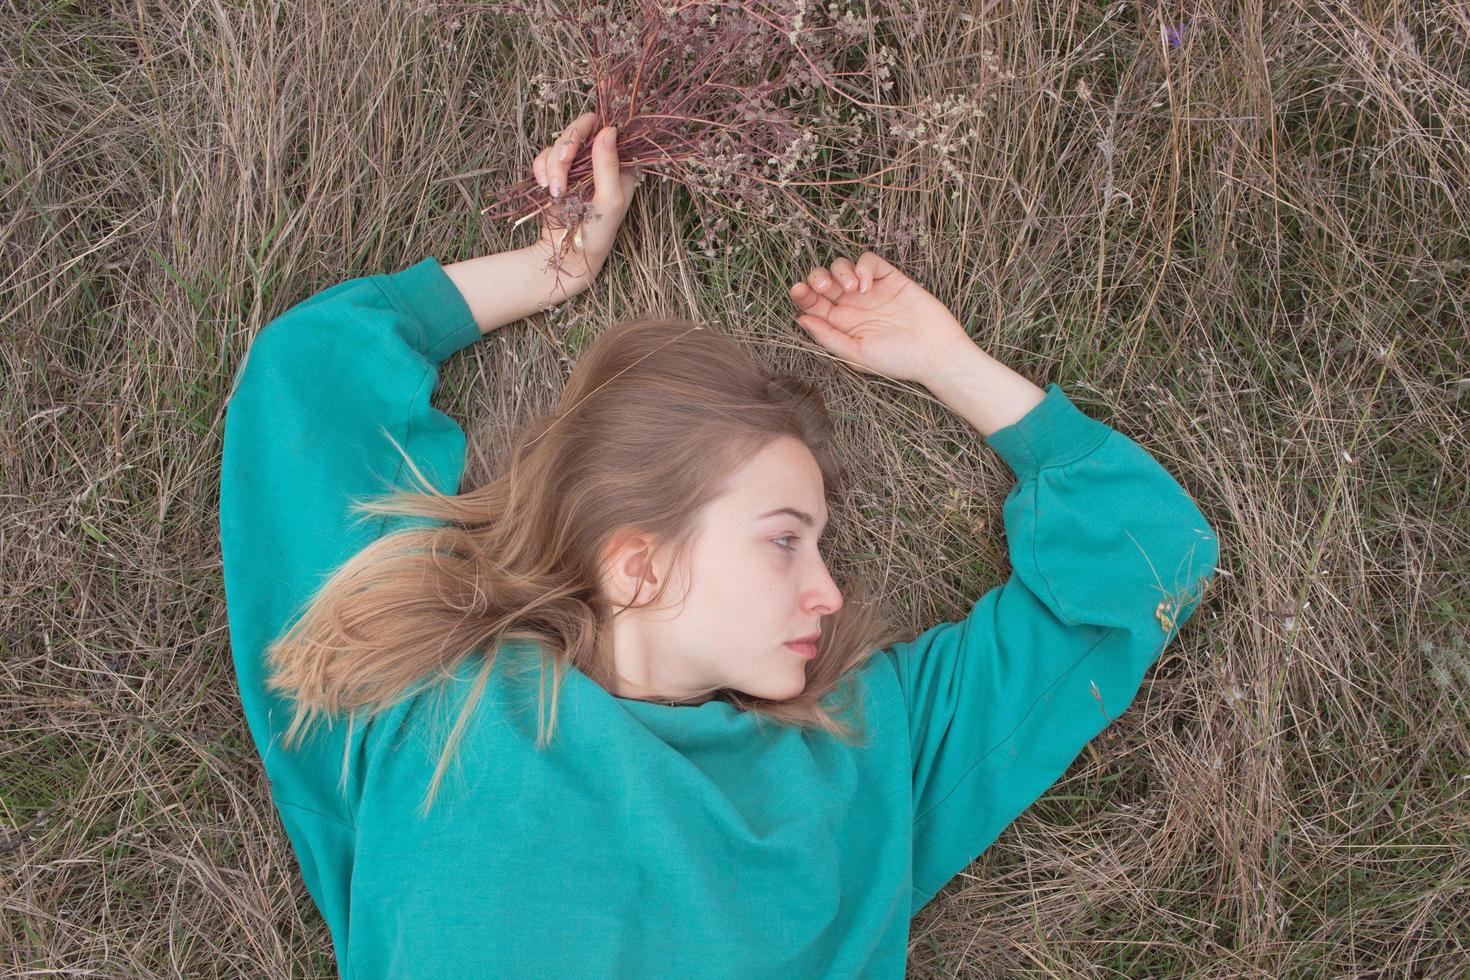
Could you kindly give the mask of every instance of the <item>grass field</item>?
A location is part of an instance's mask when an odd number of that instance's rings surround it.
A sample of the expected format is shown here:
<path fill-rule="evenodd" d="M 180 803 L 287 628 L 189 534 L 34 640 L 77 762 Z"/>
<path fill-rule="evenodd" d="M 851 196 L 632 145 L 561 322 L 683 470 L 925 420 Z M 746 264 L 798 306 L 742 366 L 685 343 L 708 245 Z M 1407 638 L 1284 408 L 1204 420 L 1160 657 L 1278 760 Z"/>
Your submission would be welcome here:
<path fill-rule="evenodd" d="M 823 379 L 857 481 L 834 517 L 836 567 L 880 581 L 894 619 L 917 629 L 956 616 L 1008 574 L 999 506 L 1013 478 L 977 435 L 919 388 L 859 376 L 831 361 L 795 323 L 786 288 L 814 266 L 871 247 L 947 301 L 984 349 L 1142 443 L 1188 488 L 1221 536 L 1220 581 L 1122 715 L 1047 794 L 912 922 L 913 977 L 1450 977 L 1470 970 L 1470 489 L 1469 210 L 1470 14 L 1458 3 L 1148 3 L 1010 3 L 877 5 L 894 84 L 883 100 L 939 106 L 993 61 L 1007 73 L 963 129 L 936 117 L 923 137 L 896 132 L 879 112 L 851 117 L 874 160 L 909 155 L 884 188 L 841 185 L 810 192 L 847 240 L 736 221 L 707 248 L 686 189 L 645 180 L 604 274 L 590 293 L 501 331 L 447 363 L 439 404 L 468 430 L 471 478 L 487 469 L 522 421 L 550 407 L 577 355 L 606 323 L 651 311 L 703 318 L 736 335 L 765 364 Z M 245 728 L 231 666 L 218 545 L 218 469 L 226 391 L 252 336 L 277 313 L 330 284 L 437 256 L 444 263 L 529 242 L 530 229 L 483 221 L 479 209 L 590 102 L 562 49 L 501 19 L 464 12 L 456 28 L 431 2 L 111 2 L 10 3 L 0 24 L 0 370 L 0 971 L 6 976 L 331 976 L 330 936 L 306 893 Z"/>

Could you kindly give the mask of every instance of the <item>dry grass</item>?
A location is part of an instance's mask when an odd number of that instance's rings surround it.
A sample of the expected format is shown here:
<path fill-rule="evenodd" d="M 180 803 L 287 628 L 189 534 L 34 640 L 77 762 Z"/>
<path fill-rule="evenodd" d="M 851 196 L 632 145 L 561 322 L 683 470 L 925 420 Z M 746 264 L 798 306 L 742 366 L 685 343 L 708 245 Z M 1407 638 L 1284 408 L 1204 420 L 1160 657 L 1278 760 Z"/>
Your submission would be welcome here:
<path fill-rule="evenodd" d="M 719 320 L 770 364 L 826 377 L 856 473 L 833 553 L 885 583 L 895 614 L 917 628 L 956 615 L 1007 572 L 998 516 L 1009 474 L 966 426 L 921 393 L 836 371 L 792 322 L 785 287 L 816 263 L 873 246 L 950 302 L 981 344 L 1038 382 L 1058 380 L 1082 407 L 1149 446 L 1193 493 L 1222 536 L 1222 579 L 1122 718 L 912 924 L 913 976 L 1450 976 L 1470 960 L 1470 682 L 1467 493 L 1467 154 L 1470 90 L 1465 7 L 1420 3 L 1203 5 L 1177 48 L 1150 4 L 918 4 L 896 13 L 892 98 L 938 100 L 968 84 L 992 51 L 1013 75 L 962 152 L 931 146 L 894 179 L 912 185 L 959 173 L 939 191 L 829 192 L 850 243 L 730 229 L 739 246 L 705 255 L 683 192 L 646 182 L 597 291 L 503 332 L 449 363 L 441 403 L 471 433 L 473 477 L 528 414 L 549 406 L 570 364 L 602 323 L 652 309 Z M 244 0 L 145 3 L 10 5 L 0 25 L 0 136 L 2 140 L 0 519 L 0 953 L 5 975 L 329 975 L 329 936 L 305 893 L 241 718 L 230 662 L 217 539 L 217 476 L 225 393 L 250 337 L 285 307 L 342 278 L 524 244 L 476 217 L 490 185 L 523 176 L 531 158 L 586 103 L 537 99 L 568 68 L 495 22 L 470 16 L 450 35 L 414 4 Z M 873 116 L 872 151 L 888 154 L 903 142 Z"/>

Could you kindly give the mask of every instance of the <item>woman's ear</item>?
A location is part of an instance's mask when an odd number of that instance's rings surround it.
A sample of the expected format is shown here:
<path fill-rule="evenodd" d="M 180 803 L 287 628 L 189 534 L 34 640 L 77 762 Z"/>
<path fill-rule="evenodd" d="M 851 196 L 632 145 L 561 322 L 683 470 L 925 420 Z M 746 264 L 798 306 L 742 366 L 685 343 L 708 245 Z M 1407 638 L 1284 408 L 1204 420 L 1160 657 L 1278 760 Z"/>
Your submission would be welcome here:
<path fill-rule="evenodd" d="M 650 535 L 636 532 L 625 532 L 617 535 L 608 547 L 602 567 L 602 587 L 608 599 L 620 608 L 634 606 L 645 595 L 650 595 L 658 589 L 660 581 L 654 560 L 655 543 Z"/>

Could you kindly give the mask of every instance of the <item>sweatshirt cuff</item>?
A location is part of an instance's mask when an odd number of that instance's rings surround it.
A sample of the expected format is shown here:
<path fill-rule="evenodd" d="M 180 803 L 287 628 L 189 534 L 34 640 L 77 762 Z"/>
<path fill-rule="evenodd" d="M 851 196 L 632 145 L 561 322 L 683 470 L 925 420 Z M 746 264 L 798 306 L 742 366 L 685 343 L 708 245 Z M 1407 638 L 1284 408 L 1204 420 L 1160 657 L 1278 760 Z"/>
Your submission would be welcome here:
<path fill-rule="evenodd" d="M 1095 450 L 1113 430 L 1105 424 L 1088 416 L 1075 406 L 1056 383 L 1046 384 L 1044 398 L 1018 421 L 992 433 L 986 441 L 1011 468 L 1020 481 L 1035 476 L 1042 468 L 1067 464 Z"/>
<path fill-rule="evenodd" d="M 374 277 L 393 306 L 414 324 L 415 344 L 419 352 L 436 365 L 479 339 L 482 335 L 463 295 L 445 272 L 437 259 L 431 256 L 399 272 Z"/>

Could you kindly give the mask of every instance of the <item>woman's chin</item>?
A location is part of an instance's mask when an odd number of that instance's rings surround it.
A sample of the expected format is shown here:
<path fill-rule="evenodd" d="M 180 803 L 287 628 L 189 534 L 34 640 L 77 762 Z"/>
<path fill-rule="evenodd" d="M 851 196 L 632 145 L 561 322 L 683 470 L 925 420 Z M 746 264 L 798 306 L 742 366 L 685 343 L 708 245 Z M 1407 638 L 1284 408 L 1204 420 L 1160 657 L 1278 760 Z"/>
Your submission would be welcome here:
<path fill-rule="evenodd" d="M 766 678 L 761 683 L 739 688 L 745 693 L 753 697 L 776 701 L 790 700 L 802 694 L 806 687 L 806 681 L 804 665 L 798 665 L 796 675 L 792 678 Z"/>

